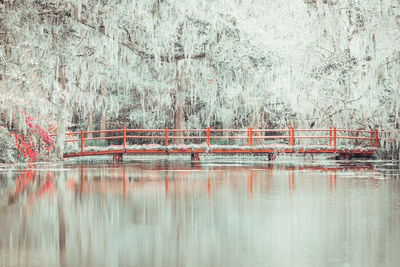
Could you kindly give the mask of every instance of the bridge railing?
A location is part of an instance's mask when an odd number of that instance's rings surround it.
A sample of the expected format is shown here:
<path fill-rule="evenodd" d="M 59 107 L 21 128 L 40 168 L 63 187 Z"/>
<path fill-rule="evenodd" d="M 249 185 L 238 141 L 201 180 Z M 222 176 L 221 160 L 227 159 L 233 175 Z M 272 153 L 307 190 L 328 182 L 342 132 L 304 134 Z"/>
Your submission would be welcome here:
<path fill-rule="evenodd" d="M 366 147 L 375 148 L 379 147 L 379 133 L 377 129 L 373 130 L 354 130 L 338 129 L 335 127 L 329 127 L 329 129 L 296 129 L 292 127 L 285 129 L 255 129 L 251 128 L 243 129 L 215 129 L 208 127 L 205 129 L 127 129 L 125 127 L 121 129 L 97 131 L 88 131 L 82 130 L 78 132 L 66 132 L 67 138 L 65 142 L 79 142 L 82 154 L 85 148 L 85 142 L 92 140 L 118 140 L 124 151 L 129 140 L 157 140 L 158 143 L 168 146 L 170 140 L 203 140 L 207 146 L 212 145 L 212 140 L 246 140 L 247 146 L 253 146 L 253 140 L 262 144 L 266 141 L 276 140 L 287 145 L 292 147 L 296 145 L 313 145 L 316 141 L 309 142 L 304 140 L 310 139 L 317 140 L 319 145 L 323 144 L 336 150 L 339 142 L 343 140 L 349 141 L 353 140 L 355 145 Z M 112 136 L 93 137 L 94 134 L 108 134 Z"/>

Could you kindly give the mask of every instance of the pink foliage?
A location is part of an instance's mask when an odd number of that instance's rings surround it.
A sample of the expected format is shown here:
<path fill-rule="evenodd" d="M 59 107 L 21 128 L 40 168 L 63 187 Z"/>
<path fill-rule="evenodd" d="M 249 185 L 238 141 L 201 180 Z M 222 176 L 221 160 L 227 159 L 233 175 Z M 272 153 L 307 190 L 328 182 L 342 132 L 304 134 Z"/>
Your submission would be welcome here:
<path fill-rule="evenodd" d="M 23 134 L 18 134 L 14 132 L 9 132 L 10 135 L 14 136 L 17 150 L 20 152 L 19 156 L 27 159 L 29 163 L 33 162 L 35 159 L 39 150 L 41 149 L 39 145 L 34 146 L 32 140 L 34 135 L 38 135 L 38 139 L 39 143 L 44 143 L 45 148 L 49 153 L 51 147 L 54 146 L 53 142 L 50 137 L 49 133 L 38 124 L 34 123 L 34 118 L 30 116 L 24 111 L 25 118 L 25 122 L 28 127 L 28 130 L 24 140 Z"/>

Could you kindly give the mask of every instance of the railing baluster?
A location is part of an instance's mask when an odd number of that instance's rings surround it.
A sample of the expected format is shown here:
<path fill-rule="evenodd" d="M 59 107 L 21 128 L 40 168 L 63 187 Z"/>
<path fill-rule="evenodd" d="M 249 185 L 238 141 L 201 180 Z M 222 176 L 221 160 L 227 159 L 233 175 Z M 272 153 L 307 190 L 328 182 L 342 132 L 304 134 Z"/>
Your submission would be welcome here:
<path fill-rule="evenodd" d="M 375 147 L 378 148 L 378 141 L 379 143 L 378 134 L 378 129 L 376 129 L 375 132 Z"/>
<path fill-rule="evenodd" d="M 289 126 L 288 131 L 288 145 L 291 146 L 291 130 Z"/>
<path fill-rule="evenodd" d="M 373 137 L 374 132 L 371 128 L 370 137 L 370 145 L 372 149 L 373 147 L 373 142 L 374 138 Z"/>
<path fill-rule="evenodd" d="M 206 141 L 208 148 L 210 145 L 210 127 L 207 127 L 206 132 Z"/>
<path fill-rule="evenodd" d="M 250 126 L 249 131 L 249 146 L 253 146 L 252 145 L 253 130 Z"/>
<path fill-rule="evenodd" d="M 168 127 L 165 127 L 165 146 L 168 147 Z"/>
<path fill-rule="evenodd" d="M 291 141 L 292 145 L 293 147 L 295 143 L 294 134 L 294 129 L 292 126 L 292 143 Z"/>
<path fill-rule="evenodd" d="M 336 153 L 337 147 L 337 139 L 336 141 L 337 137 L 337 134 L 336 127 L 334 127 L 334 150 Z"/>
<path fill-rule="evenodd" d="M 85 130 L 81 129 L 81 155 L 83 155 L 84 151 L 84 131 Z"/>
<path fill-rule="evenodd" d="M 246 129 L 247 139 L 247 146 L 249 142 L 249 137 L 248 128 Z"/>
<path fill-rule="evenodd" d="M 123 131 L 123 149 L 125 152 L 126 144 L 126 126 L 124 126 Z"/>
<path fill-rule="evenodd" d="M 329 147 L 333 146 L 332 145 L 332 127 L 329 127 Z"/>

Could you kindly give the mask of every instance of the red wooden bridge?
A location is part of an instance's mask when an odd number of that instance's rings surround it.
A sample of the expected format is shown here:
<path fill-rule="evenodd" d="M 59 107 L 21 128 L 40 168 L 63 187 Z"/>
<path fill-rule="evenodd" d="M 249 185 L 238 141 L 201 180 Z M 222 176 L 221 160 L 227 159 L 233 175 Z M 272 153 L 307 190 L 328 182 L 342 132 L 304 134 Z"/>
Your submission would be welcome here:
<path fill-rule="evenodd" d="M 101 155 L 114 155 L 114 161 L 122 161 L 122 154 L 191 154 L 192 159 L 199 160 L 199 154 L 205 153 L 212 154 L 263 154 L 268 155 L 269 159 L 274 159 L 276 153 L 321 153 L 334 154 L 336 158 L 341 159 L 364 156 L 372 156 L 379 146 L 380 139 L 378 130 L 358 130 L 336 129 L 336 127 L 329 127 L 329 129 L 296 129 L 291 127 L 287 129 L 214 129 L 209 127 L 205 129 L 127 129 L 125 127 L 121 129 L 98 131 L 90 131 L 70 132 L 66 133 L 66 150 L 64 158 Z M 106 140 L 112 145 L 104 146 L 95 146 L 86 144 L 99 142 L 99 140 Z"/>

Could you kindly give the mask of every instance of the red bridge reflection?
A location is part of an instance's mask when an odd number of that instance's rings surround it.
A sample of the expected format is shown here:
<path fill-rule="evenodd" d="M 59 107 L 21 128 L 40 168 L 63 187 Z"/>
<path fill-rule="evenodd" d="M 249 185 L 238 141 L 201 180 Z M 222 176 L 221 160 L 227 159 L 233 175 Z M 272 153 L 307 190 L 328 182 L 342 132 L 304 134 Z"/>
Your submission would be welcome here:
<path fill-rule="evenodd" d="M 140 165 L 136 164 L 102 165 L 95 166 L 91 165 L 81 165 L 68 167 L 63 181 L 55 179 L 64 171 L 59 170 L 45 171 L 25 168 L 15 180 L 15 187 L 9 191 L 8 204 L 21 203 L 31 205 L 45 196 L 57 195 L 57 190 L 63 189 L 67 192 L 74 192 L 80 195 L 99 193 L 103 195 L 112 194 L 121 195 L 125 200 L 128 195 L 139 191 L 148 192 L 163 192 L 166 198 L 175 197 L 180 194 L 186 194 L 193 191 L 197 194 L 203 194 L 209 198 L 228 186 L 234 191 L 247 190 L 247 194 L 251 197 L 255 193 L 266 193 L 271 186 L 285 186 L 289 195 L 293 194 L 301 187 L 302 179 L 309 179 L 308 175 L 312 176 L 313 172 L 321 172 L 326 179 L 322 181 L 314 181 L 326 183 L 327 192 L 336 192 L 337 184 L 337 178 L 348 178 L 349 173 L 365 179 L 353 179 L 355 183 L 365 186 L 371 185 L 376 186 L 381 175 L 376 171 L 372 165 L 352 166 L 348 165 L 326 166 L 278 164 L 274 163 L 256 166 L 249 166 L 244 164 L 219 166 L 202 165 L 197 163 L 190 165 L 174 165 L 162 164 Z M 27 202 L 23 202 L 22 196 L 26 196 Z M 62 186 L 56 184 L 63 182 Z"/>

